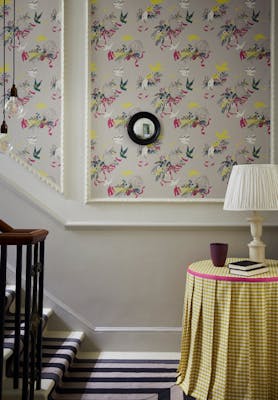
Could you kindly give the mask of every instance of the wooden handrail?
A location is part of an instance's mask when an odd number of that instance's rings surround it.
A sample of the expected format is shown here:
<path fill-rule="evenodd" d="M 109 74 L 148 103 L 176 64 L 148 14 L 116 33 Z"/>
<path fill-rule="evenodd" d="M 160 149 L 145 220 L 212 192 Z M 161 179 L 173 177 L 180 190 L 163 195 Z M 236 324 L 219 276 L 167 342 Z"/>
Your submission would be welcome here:
<path fill-rule="evenodd" d="M 48 234 L 48 231 L 44 229 L 15 229 L 13 228 L 2 220 L 0 220 L 0 231 L 3 233 L 0 233 L 0 245 L 22 245 L 35 244 L 45 239 Z"/>
<path fill-rule="evenodd" d="M 2 220 L 0 220 L 0 231 L 6 233 L 6 232 L 10 232 L 13 231 L 13 228 Z"/>

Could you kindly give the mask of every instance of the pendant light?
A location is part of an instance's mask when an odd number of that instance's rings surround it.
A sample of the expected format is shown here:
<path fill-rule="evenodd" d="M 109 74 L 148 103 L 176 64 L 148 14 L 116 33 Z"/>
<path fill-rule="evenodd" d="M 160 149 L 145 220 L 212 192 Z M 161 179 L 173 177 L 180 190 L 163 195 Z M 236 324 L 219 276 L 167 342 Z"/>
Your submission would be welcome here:
<path fill-rule="evenodd" d="M 5 8 L 6 4 L 5 0 L 3 2 L 3 120 L 1 125 L 0 142 L 0 153 L 7 153 L 12 150 L 12 146 L 11 145 L 8 141 L 8 128 L 7 124 L 5 120 L 6 112 L 5 108 L 6 88 L 6 54 L 5 49 L 6 51 L 5 36 L 6 27 L 5 14 Z"/>
<path fill-rule="evenodd" d="M 6 112 L 9 118 L 15 117 L 19 117 L 22 115 L 23 111 L 23 106 L 21 101 L 19 100 L 16 86 L 15 85 L 15 19 L 16 11 L 15 13 L 16 5 L 16 0 L 14 0 L 13 5 L 13 47 L 12 45 L 13 51 L 12 50 L 13 58 L 13 83 L 10 92 L 10 96 L 8 101 L 6 102 L 5 107 Z"/>
<path fill-rule="evenodd" d="M 3 5 L 3 120 L 1 126 L 1 137 L 3 133 L 3 135 L 6 135 L 8 131 L 8 127 L 5 120 L 6 112 L 5 108 L 6 90 L 6 65 L 5 67 L 6 59 L 6 55 L 5 32 L 6 28 L 5 17 L 5 0 L 4 0 Z"/>

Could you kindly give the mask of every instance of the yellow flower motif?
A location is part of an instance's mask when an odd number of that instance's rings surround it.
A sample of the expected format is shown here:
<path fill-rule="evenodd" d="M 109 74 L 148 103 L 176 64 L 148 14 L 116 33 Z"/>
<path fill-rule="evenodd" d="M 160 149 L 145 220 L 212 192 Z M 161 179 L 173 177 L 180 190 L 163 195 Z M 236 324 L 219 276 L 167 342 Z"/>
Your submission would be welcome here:
<path fill-rule="evenodd" d="M 122 176 L 126 176 L 125 177 L 129 176 L 133 174 L 133 171 L 131 170 L 125 170 L 123 171 L 122 172 Z"/>
<path fill-rule="evenodd" d="M 96 131 L 92 129 L 91 131 L 90 129 L 90 139 L 95 139 L 97 136 Z"/>
<path fill-rule="evenodd" d="M 162 67 L 160 63 L 156 63 L 155 65 L 149 64 L 149 67 L 152 72 L 157 72 L 161 71 Z"/>
<path fill-rule="evenodd" d="M 132 35 L 130 35 L 126 34 L 128 35 L 123 35 L 122 38 L 123 41 L 130 41 L 134 39 Z"/>
<path fill-rule="evenodd" d="M 264 40 L 266 39 L 266 36 L 263 34 L 259 33 L 255 35 L 254 38 L 255 41 Z"/>
<path fill-rule="evenodd" d="M 159 5 L 159 4 L 163 3 L 164 0 L 151 0 L 151 4 L 155 5 Z"/>
<path fill-rule="evenodd" d="M 38 170 L 38 174 L 42 177 L 48 177 L 48 173 L 42 170 Z"/>
<path fill-rule="evenodd" d="M 192 188 L 191 188 L 187 186 L 188 187 L 182 187 L 181 193 L 184 194 L 189 194 L 192 190 Z"/>
<path fill-rule="evenodd" d="M 221 174 L 222 176 L 226 176 L 230 171 L 230 168 L 226 167 L 224 167 Z"/>
<path fill-rule="evenodd" d="M 97 70 L 96 65 L 96 63 L 91 63 L 90 66 L 90 72 L 95 72 Z"/>
<path fill-rule="evenodd" d="M 36 109 L 41 110 L 47 108 L 46 104 L 44 103 L 37 103 L 36 105 Z"/>
<path fill-rule="evenodd" d="M 122 103 L 122 107 L 126 109 L 132 107 L 133 105 L 133 103 L 129 102 L 125 102 L 127 103 Z"/>
<path fill-rule="evenodd" d="M 39 42 L 42 42 L 47 40 L 47 37 L 44 35 L 38 35 L 36 39 L 38 43 Z"/>
<path fill-rule="evenodd" d="M 197 103 L 195 102 L 191 102 L 189 103 L 188 104 L 188 108 L 191 109 L 195 108 L 199 108 L 201 106 Z"/>
<path fill-rule="evenodd" d="M 266 106 L 267 105 L 263 102 L 260 102 L 258 101 L 254 103 L 254 106 L 256 109 L 261 108 L 265 108 Z"/>
<path fill-rule="evenodd" d="M 193 169 L 189 171 L 188 176 L 191 177 L 197 176 L 201 174 L 200 173 L 198 170 L 193 170 Z"/>
<path fill-rule="evenodd" d="M 9 64 L 5 64 L 5 71 L 8 72 L 10 71 L 10 65 Z M 4 66 L 1 66 L 0 69 L 0 73 L 4 73 Z"/>
<path fill-rule="evenodd" d="M 230 138 L 229 133 L 227 130 L 223 130 L 223 132 L 222 133 L 218 132 L 216 132 L 215 136 L 219 139 L 221 140 Z"/>
<path fill-rule="evenodd" d="M 195 34 L 191 34 L 187 36 L 187 37 L 189 41 L 200 40 L 200 36 L 199 36 Z"/>
<path fill-rule="evenodd" d="M 217 65 L 216 63 L 216 68 L 218 72 L 224 72 L 229 70 L 229 68 L 227 62 L 223 62 L 221 65 Z"/>

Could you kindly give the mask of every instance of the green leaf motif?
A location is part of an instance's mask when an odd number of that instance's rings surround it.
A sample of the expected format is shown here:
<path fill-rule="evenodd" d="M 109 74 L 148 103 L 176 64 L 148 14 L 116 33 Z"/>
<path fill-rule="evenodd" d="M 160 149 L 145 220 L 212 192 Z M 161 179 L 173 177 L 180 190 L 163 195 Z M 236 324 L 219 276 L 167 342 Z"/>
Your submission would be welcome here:
<path fill-rule="evenodd" d="M 259 18 L 260 11 L 257 12 L 257 14 L 253 8 L 252 20 L 257 23 L 259 22 L 258 16 Z"/>
<path fill-rule="evenodd" d="M 33 157 L 37 159 L 40 159 L 40 153 L 42 148 L 38 149 L 36 149 L 36 146 L 33 151 Z"/>
<path fill-rule="evenodd" d="M 260 82 L 260 79 L 256 81 L 253 77 L 252 84 L 252 88 L 255 90 L 259 90 L 259 87 L 258 86 Z"/>
<path fill-rule="evenodd" d="M 193 90 L 192 87 L 194 80 L 190 81 L 189 81 L 187 77 L 186 86 L 187 90 L 193 91 L 191 90 Z"/>
<path fill-rule="evenodd" d="M 33 87 L 35 89 L 33 90 L 40 91 L 40 87 L 42 82 L 42 80 L 39 82 L 35 81 L 37 80 L 35 79 Z"/>
<path fill-rule="evenodd" d="M 128 13 L 124 14 L 123 13 L 121 10 L 120 21 L 125 24 L 127 23 L 127 17 Z"/>
<path fill-rule="evenodd" d="M 192 23 L 192 18 L 194 14 L 194 12 L 193 12 L 190 14 L 187 9 L 186 20 L 187 22 Z"/>
<path fill-rule="evenodd" d="M 256 149 L 254 145 L 253 149 L 253 153 L 252 151 L 253 157 L 258 158 L 260 157 L 260 153 L 259 155 L 261 148 L 262 147 L 260 147 Z"/>
<path fill-rule="evenodd" d="M 126 86 L 128 82 L 128 80 L 127 80 L 124 82 L 121 78 L 120 87 L 121 89 L 125 91 L 127 90 L 127 87 Z"/>
<path fill-rule="evenodd" d="M 187 146 L 186 155 L 187 157 L 192 159 L 193 157 L 193 153 L 195 148 L 194 146 L 191 150 L 189 147 L 190 146 Z"/>
<path fill-rule="evenodd" d="M 124 149 L 121 145 L 120 155 L 121 157 L 126 159 L 127 157 L 127 155 L 128 147 L 127 147 Z"/>
<path fill-rule="evenodd" d="M 38 24 L 42 23 L 41 22 L 41 20 L 40 22 L 43 13 L 42 11 L 39 15 L 36 11 L 34 17 L 34 22 Z"/>

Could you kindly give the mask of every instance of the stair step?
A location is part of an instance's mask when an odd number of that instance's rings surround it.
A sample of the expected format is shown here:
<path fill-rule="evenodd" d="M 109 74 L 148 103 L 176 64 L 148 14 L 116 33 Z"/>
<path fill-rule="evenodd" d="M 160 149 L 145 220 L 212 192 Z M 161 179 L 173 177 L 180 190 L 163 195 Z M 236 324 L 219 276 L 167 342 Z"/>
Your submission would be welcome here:
<path fill-rule="evenodd" d="M 75 358 L 80 345 L 84 336 L 83 332 L 48 331 L 44 334 L 42 348 L 42 375 L 41 390 L 35 392 L 36 399 L 41 400 L 46 400 L 56 384 L 57 384 L 61 381 L 62 377 L 67 371 L 70 365 Z M 20 392 L 12 390 L 12 379 L 6 379 L 4 392 L 3 393 L 4 399 L 10 400 L 20 398 Z M 8 370 L 8 376 L 10 373 Z"/>
<path fill-rule="evenodd" d="M 13 302 L 15 298 L 15 286 L 13 285 L 8 285 L 6 286 L 5 295 L 5 312 L 8 312 L 9 308 Z"/>
<path fill-rule="evenodd" d="M 7 373 L 6 369 L 8 360 L 11 358 L 14 352 L 14 314 L 12 314 L 8 312 L 6 315 L 5 326 L 5 330 L 3 359 L 4 369 L 3 374 L 5 380 L 6 378 Z M 44 308 L 43 311 L 43 318 L 44 322 L 43 324 L 43 328 L 45 328 L 47 321 L 51 315 L 53 311 L 49 308 Z M 24 334 L 24 323 L 22 326 L 21 333 L 22 338 Z M 23 348 L 23 343 L 21 340 L 21 351 Z"/>
<path fill-rule="evenodd" d="M 5 320 L 4 341 L 4 348 L 13 350 L 14 346 L 14 342 L 15 320 L 15 314 L 9 312 L 7 313 L 6 314 Z M 43 329 L 45 328 L 47 321 L 51 315 L 53 311 L 49 308 L 44 308 L 43 311 Z M 21 313 L 21 334 L 23 337 L 24 333 L 24 324 L 23 313 Z"/>

